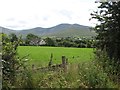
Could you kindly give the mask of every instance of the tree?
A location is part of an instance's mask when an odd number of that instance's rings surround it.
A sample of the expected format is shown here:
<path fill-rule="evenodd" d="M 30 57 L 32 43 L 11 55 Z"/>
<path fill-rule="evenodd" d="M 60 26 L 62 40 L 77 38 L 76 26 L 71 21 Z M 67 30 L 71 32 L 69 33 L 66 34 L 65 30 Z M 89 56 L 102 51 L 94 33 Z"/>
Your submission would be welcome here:
<path fill-rule="evenodd" d="M 119 56 L 120 52 L 120 1 L 116 2 L 108 1 L 110 2 L 101 2 L 101 4 L 98 8 L 100 9 L 98 11 L 91 14 L 93 16 L 91 17 L 97 19 L 100 23 L 101 24 L 97 24 L 95 28 L 94 28 L 96 32 L 97 34 L 98 32 L 97 38 L 96 36 L 97 41 L 98 41 L 96 45 L 97 49 L 100 49 L 102 52 L 104 49 L 104 52 L 105 50 L 110 59 L 114 59 L 116 63 L 117 62 L 119 61 L 120 63 L 120 54 Z"/>
<path fill-rule="evenodd" d="M 9 36 L 11 42 L 18 41 L 18 40 L 17 36 L 13 33 L 12 32 Z"/>
<path fill-rule="evenodd" d="M 55 46 L 55 41 L 48 37 L 45 39 L 45 41 L 47 46 Z"/>
<path fill-rule="evenodd" d="M 37 41 L 39 41 L 40 38 L 39 37 L 35 35 L 30 33 L 31 34 L 29 34 L 26 36 L 26 40 L 25 41 L 26 45 L 31 45 L 30 42 L 33 42 L 32 45 L 33 43 L 34 45 L 34 41 L 36 45 Z"/>
<path fill-rule="evenodd" d="M 39 37 L 35 35 L 30 33 L 30 34 L 27 35 L 26 38 L 27 39 L 29 40 L 33 38 L 37 38 Z"/>
<path fill-rule="evenodd" d="M 120 66 L 120 1 L 116 2 L 108 1 L 110 2 L 101 2 L 101 4 L 98 8 L 100 9 L 98 11 L 91 14 L 93 19 L 94 18 L 97 19 L 100 23 L 99 25 L 98 23 L 94 29 L 98 35 L 96 37 L 96 41 L 97 41 L 95 45 L 96 45 L 96 50 L 97 48 L 96 54 L 98 62 L 101 62 L 99 63 L 102 67 L 103 66 L 105 73 L 106 71 L 109 77 L 110 75 L 110 79 L 112 79 L 116 84 L 116 82 L 120 82 L 120 68 L 119 70 Z"/>

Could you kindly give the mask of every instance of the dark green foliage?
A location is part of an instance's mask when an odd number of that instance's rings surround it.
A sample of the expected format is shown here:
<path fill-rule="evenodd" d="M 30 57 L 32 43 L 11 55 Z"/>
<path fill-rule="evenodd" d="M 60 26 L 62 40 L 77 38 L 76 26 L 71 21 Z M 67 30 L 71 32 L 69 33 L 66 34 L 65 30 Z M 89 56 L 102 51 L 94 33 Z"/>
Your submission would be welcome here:
<path fill-rule="evenodd" d="M 12 35 L 10 39 L 4 34 L 2 34 L 2 39 L 3 37 L 2 42 L 3 46 L 2 47 L 2 53 L 3 67 L 3 80 L 4 78 L 3 82 L 5 80 L 10 81 L 11 85 L 12 84 L 14 83 L 15 73 L 15 68 L 17 67 L 15 67 L 18 62 L 17 63 L 16 57 L 16 53 L 17 55 L 16 49 L 18 45 L 18 41 L 13 41 Z"/>
<path fill-rule="evenodd" d="M 37 38 L 39 37 L 35 35 L 30 33 L 30 35 L 29 33 L 26 37 L 26 39 L 30 40 L 36 38 Z"/>
<path fill-rule="evenodd" d="M 2 74 L 3 72 L 2 77 L 3 77 L 2 80 L 2 84 L 4 89 L 11 88 L 15 88 L 16 77 L 17 78 L 18 78 L 17 75 L 23 72 L 26 66 L 25 65 L 25 61 L 23 56 L 23 58 L 19 58 L 17 55 L 17 48 L 20 43 L 21 43 L 21 39 L 16 37 L 16 35 L 12 34 L 9 36 L 8 36 L 4 34 L 2 34 Z"/>
<path fill-rule="evenodd" d="M 90 38 L 92 39 L 84 38 L 77 38 L 73 37 L 75 38 L 69 37 L 65 37 L 67 38 L 56 38 L 56 40 L 57 46 L 70 47 L 84 48 L 91 48 L 95 46 L 93 46 L 94 42 L 94 39 Z"/>
<path fill-rule="evenodd" d="M 98 49 L 105 50 L 110 58 L 111 59 L 113 59 L 117 61 L 115 62 L 120 61 L 120 54 L 119 56 L 120 50 L 120 1 L 118 2 L 102 2 L 100 6 L 99 7 L 100 10 L 97 12 L 93 12 L 95 13 L 90 15 L 94 16 L 92 17 L 96 19 L 101 23 L 98 25 L 96 25 L 95 29 L 96 33 L 98 33 L 97 37 L 96 38 L 98 41 L 96 45 L 98 46 L 96 46 Z"/>
<path fill-rule="evenodd" d="M 55 41 L 48 37 L 45 39 L 45 41 L 47 46 L 55 46 Z"/>
<path fill-rule="evenodd" d="M 17 36 L 13 33 L 9 35 L 10 41 L 13 42 L 18 41 L 18 40 Z"/>
<path fill-rule="evenodd" d="M 120 75 L 120 68 L 119 70 L 120 66 L 120 1 L 115 1 L 117 2 L 108 1 L 110 2 L 101 2 L 101 4 L 98 8 L 100 9 L 98 11 L 93 13 L 94 14 L 91 14 L 93 19 L 94 18 L 96 19 L 101 23 L 95 26 L 97 27 L 94 28 L 97 34 L 98 34 L 96 38 L 96 46 L 97 52 L 96 50 L 97 60 L 99 60 L 100 65 L 102 65 L 104 69 L 108 74 L 111 79 L 115 82 L 120 82 L 120 77 L 119 79 Z"/>

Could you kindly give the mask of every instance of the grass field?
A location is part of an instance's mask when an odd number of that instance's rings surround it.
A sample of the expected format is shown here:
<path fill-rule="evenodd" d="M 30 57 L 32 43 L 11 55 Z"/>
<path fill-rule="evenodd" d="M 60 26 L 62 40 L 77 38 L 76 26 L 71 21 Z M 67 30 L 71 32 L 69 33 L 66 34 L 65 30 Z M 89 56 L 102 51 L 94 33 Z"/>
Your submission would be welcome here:
<path fill-rule="evenodd" d="M 21 58 L 22 57 L 28 54 L 29 54 L 28 59 L 29 59 L 28 63 L 30 64 L 34 64 L 38 66 L 41 66 L 48 65 L 48 63 L 50 59 L 51 53 L 53 54 L 53 64 L 57 63 L 61 63 L 61 56 L 63 55 L 67 57 L 70 64 L 71 63 L 78 63 L 82 61 L 88 61 L 92 60 L 93 56 L 93 49 L 91 48 L 73 48 L 57 47 L 45 47 L 41 46 L 43 47 L 37 46 L 22 46 L 18 47 L 18 54 Z"/>

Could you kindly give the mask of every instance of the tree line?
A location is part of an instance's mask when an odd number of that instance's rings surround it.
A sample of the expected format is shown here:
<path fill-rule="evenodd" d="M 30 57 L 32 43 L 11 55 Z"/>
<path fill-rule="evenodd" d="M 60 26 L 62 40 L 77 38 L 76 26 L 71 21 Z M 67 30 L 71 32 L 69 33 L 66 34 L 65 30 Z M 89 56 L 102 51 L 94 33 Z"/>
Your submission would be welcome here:
<path fill-rule="evenodd" d="M 19 45 L 24 46 L 48 46 L 63 47 L 70 47 L 85 48 L 93 48 L 94 46 L 95 41 L 94 38 L 89 38 L 81 37 L 83 38 L 75 37 L 63 37 L 65 38 L 57 37 L 40 37 L 36 35 L 29 33 L 31 34 L 29 34 L 24 38 L 21 37 L 21 44 Z M 14 41 L 18 39 L 18 37 L 13 33 L 9 35 L 13 42 Z"/>

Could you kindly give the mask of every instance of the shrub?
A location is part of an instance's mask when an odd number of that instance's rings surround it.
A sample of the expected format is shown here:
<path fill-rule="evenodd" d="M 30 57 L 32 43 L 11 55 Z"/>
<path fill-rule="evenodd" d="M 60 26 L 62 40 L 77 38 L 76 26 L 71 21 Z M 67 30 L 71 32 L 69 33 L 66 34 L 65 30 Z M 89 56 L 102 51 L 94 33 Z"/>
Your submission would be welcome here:
<path fill-rule="evenodd" d="M 98 51 L 98 50 L 95 52 L 96 56 L 96 61 L 104 70 L 104 72 L 106 72 L 110 79 L 115 83 L 117 84 L 115 85 L 120 85 L 120 82 L 119 84 L 120 81 L 120 77 L 119 79 L 120 75 L 120 68 L 119 70 L 120 66 L 119 62 L 117 62 L 114 60 L 109 58 L 105 52 L 103 51 Z"/>
<path fill-rule="evenodd" d="M 107 75 L 104 71 L 99 65 L 100 64 L 98 64 L 94 61 L 87 63 L 81 63 L 78 65 L 79 69 L 80 80 L 81 84 L 80 82 L 80 87 L 93 88 L 113 88 L 114 86 Z"/>

